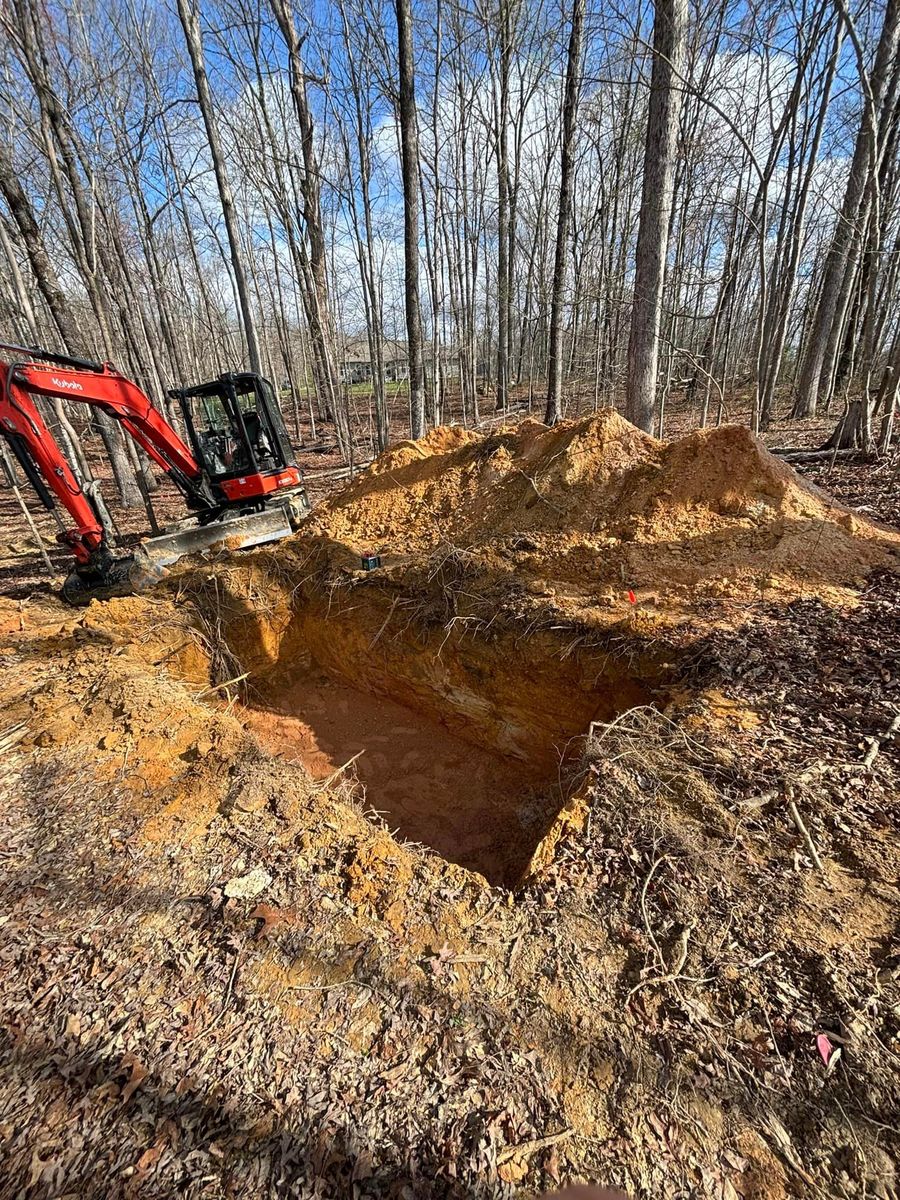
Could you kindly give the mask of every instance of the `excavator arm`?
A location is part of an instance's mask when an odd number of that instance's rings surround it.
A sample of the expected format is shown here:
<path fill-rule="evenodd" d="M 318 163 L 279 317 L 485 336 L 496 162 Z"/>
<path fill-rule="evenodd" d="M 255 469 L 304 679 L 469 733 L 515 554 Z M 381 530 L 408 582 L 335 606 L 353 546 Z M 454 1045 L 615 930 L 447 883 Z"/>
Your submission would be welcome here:
<path fill-rule="evenodd" d="M 211 509 L 215 507 L 205 488 L 202 472 L 187 446 L 135 384 L 109 366 L 4 344 L 2 348 L 36 354 L 53 359 L 53 365 L 31 362 L 0 363 L 0 430 L 45 508 L 55 512 L 57 500 L 72 520 L 72 528 L 62 528 L 57 540 L 70 547 L 83 580 L 107 578 L 116 566 L 97 508 L 72 471 L 33 399 L 35 395 L 73 400 L 91 405 L 114 417 L 158 465 L 173 478 L 194 508 Z M 123 562 L 122 571 L 131 564 Z"/>
<path fill-rule="evenodd" d="M 62 531 L 58 539 L 70 546 L 78 564 L 88 564 L 95 553 L 105 548 L 105 534 L 97 513 L 66 461 L 30 396 L 10 380 L 10 368 L 0 362 L 0 427 L 14 454 L 45 507 L 51 511 L 54 507 L 52 492 L 74 521 L 74 528 Z"/>
<path fill-rule="evenodd" d="M 65 399 L 97 407 L 118 421 L 139 446 L 173 479 L 193 509 L 212 510 L 216 506 L 205 484 L 202 471 L 187 445 L 156 409 L 139 387 L 108 364 L 93 363 L 0 343 L 2 349 L 20 350 L 53 358 L 55 366 L 32 362 L 0 363 L 0 428 L 46 508 L 52 508 L 51 491 L 75 521 L 75 528 L 60 535 L 60 540 L 71 546 L 79 563 L 85 563 L 103 544 L 103 530 L 89 497 L 84 493 L 32 399 L 33 395 Z"/>
<path fill-rule="evenodd" d="M 58 366 L 47 366 L 41 363 L 15 363 L 5 367 L 4 398 L 11 405 L 19 404 L 29 393 L 54 398 L 63 398 L 97 407 L 118 421 L 151 458 L 169 475 L 195 508 L 213 507 L 211 497 L 204 493 L 202 470 L 188 447 L 136 384 L 107 364 L 86 363 L 57 356 Z M 67 365 L 78 362 L 78 366 Z"/>

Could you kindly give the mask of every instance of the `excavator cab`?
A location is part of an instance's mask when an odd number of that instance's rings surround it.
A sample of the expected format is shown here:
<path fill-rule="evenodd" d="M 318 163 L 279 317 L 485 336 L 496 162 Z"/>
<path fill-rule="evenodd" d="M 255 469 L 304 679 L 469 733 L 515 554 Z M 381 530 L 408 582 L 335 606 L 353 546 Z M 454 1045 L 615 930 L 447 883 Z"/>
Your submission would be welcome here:
<path fill-rule="evenodd" d="M 179 402 L 192 448 L 217 500 L 229 504 L 259 501 L 272 492 L 301 483 L 300 473 L 294 462 L 290 443 L 273 387 L 269 381 L 253 373 L 226 373 L 213 381 L 185 389 L 172 389 L 168 395 Z"/>

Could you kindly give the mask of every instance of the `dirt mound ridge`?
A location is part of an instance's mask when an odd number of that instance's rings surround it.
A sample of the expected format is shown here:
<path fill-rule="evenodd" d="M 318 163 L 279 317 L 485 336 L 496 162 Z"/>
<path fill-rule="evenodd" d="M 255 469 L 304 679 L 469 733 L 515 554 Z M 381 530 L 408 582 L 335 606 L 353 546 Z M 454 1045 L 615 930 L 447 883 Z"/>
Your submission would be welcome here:
<path fill-rule="evenodd" d="M 598 515 L 598 505 L 611 510 L 620 484 L 634 470 L 653 461 L 662 445 L 608 409 L 587 420 L 563 423 L 551 429 L 532 419 L 487 437 L 457 428 L 438 428 L 417 442 L 404 442 L 384 453 L 347 488 L 318 507 L 305 529 L 360 547 L 376 543 L 384 550 L 424 549 L 445 540 L 468 546 L 508 531 L 544 531 L 588 524 Z"/>
<path fill-rule="evenodd" d="M 770 589 L 786 578 L 846 583 L 896 558 L 900 537 L 843 508 L 773 455 L 745 427 L 729 426 L 698 431 L 668 444 L 643 433 L 609 408 L 595 415 L 549 428 L 531 419 L 486 437 L 456 428 L 436 429 L 419 442 L 405 442 L 384 454 L 350 486 L 318 507 L 303 530 L 343 544 L 354 552 L 404 556 L 427 554 L 448 543 L 478 557 L 514 559 L 517 570 L 551 579 L 627 580 L 637 586 L 694 585 L 715 575 L 731 583 L 750 574 Z"/>

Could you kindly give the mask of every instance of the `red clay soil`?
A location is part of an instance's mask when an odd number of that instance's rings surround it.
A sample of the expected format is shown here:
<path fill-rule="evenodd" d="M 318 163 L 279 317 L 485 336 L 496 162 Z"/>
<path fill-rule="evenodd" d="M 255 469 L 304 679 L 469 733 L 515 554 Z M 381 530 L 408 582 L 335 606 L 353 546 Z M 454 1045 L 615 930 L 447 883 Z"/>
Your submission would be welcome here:
<path fill-rule="evenodd" d="M 452 734 L 444 725 L 406 707 L 339 682 L 314 666 L 274 698 L 267 696 L 267 710 L 244 709 L 246 723 L 267 750 L 290 761 L 302 763 L 314 780 L 335 782 L 342 776 L 355 784 L 356 799 L 383 819 L 391 831 L 408 841 L 426 844 L 450 861 L 480 872 L 493 883 L 512 884 L 520 877 L 554 809 L 549 796 L 559 788 L 556 780 L 540 780 L 526 765 L 488 752 Z"/>

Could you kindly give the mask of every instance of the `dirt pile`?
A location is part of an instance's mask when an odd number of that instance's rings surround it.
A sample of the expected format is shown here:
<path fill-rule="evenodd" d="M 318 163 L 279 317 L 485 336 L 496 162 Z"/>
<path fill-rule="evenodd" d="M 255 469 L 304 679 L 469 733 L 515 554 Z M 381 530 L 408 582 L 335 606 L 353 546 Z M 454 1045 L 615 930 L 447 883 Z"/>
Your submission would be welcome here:
<path fill-rule="evenodd" d="M 774 456 L 742 426 L 707 429 L 665 444 L 641 432 L 611 410 L 549 429 L 533 420 L 484 438 L 456 428 L 437 429 L 419 443 L 406 443 L 382 456 L 349 487 L 317 508 L 300 536 L 319 535 L 359 553 L 381 552 L 389 562 L 435 553 L 440 547 L 455 546 L 486 568 L 588 586 L 621 597 L 623 586 L 663 600 L 699 590 L 712 595 L 738 594 L 749 584 L 759 591 L 798 593 L 821 586 L 850 584 L 899 553 L 900 538 L 840 506 Z"/>

